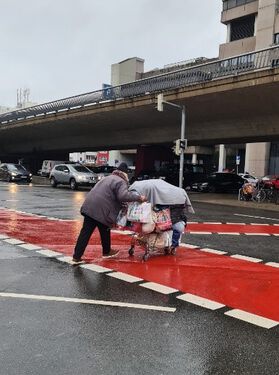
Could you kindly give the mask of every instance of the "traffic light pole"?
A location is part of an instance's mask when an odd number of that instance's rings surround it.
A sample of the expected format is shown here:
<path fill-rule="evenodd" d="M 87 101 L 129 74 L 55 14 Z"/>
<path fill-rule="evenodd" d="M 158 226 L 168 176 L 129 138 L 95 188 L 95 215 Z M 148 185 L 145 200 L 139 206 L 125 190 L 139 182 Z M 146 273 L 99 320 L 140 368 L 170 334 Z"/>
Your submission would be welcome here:
<path fill-rule="evenodd" d="M 163 95 L 162 93 L 157 95 L 157 110 L 161 112 L 163 111 L 163 104 L 165 104 L 178 108 L 182 111 L 181 122 L 181 128 L 180 147 L 179 149 L 180 153 L 180 159 L 179 178 L 179 187 L 182 188 L 183 186 L 183 182 L 184 162 L 184 151 L 187 146 L 187 141 L 185 138 L 185 133 L 186 113 L 186 107 L 183 105 L 178 105 L 170 102 L 164 101 Z"/>
<path fill-rule="evenodd" d="M 185 142 L 185 131 L 186 113 L 186 109 L 184 105 L 183 105 L 180 107 L 182 111 L 181 122 L 181 142 Z M 179 178 L 179 187 L 182 188 L 183 186 L 184 159 L 184 149 L 181 149 L 180 155 L 180 159 Z M 185 146 L 186 147 L 187 147 L 186 143 Z"/>

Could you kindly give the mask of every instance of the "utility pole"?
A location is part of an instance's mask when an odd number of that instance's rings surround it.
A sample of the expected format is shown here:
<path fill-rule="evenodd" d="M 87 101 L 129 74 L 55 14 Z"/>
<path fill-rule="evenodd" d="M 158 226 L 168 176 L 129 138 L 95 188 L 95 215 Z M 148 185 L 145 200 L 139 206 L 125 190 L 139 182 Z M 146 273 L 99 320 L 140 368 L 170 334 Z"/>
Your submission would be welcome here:
<path fill-rule="evenodd" d="M 175 151 L 176 155 L 180 155 L 179 180 L 179 187 L 181 188 L 183 187 L 183 183 L 184 161 L 184 150 L 186 149 L 187 145 L 187 139 L 185 139 L 185 133 L 186 113 L 186 109 L 185 104 L 181 106 L 170 102 L 164 101 L 163 95 L 162 93 L 157 95 L 157 110 L 161 112 L 163 112 L 164 108 L 164 104 L 177 108 L 181 110 L 181 130 L 180 139 L 176 140 L 175 143 Z"/>

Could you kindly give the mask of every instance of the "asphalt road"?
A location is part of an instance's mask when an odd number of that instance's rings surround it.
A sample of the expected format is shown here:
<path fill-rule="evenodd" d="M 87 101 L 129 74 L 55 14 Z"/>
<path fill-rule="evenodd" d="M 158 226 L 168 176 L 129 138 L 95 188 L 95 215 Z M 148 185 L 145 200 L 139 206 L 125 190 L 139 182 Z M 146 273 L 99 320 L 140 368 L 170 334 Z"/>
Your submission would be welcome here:
<path fill-rule="evenodd" d="M 244 305 L 262 299 L 275 321 L 279 282 L 277 268 L 230 258 L 238 254 L 261 259 L 261 263 L 279 262 L 278 249 L 278 237 L 274 235 L 218 234 L 218 224 L 211 234 L 194 233 L 194 223 L 191 232 L 183 235 L 183 242 L 197 247 L 215 249 L 226 252 L 223 256 L 200 252 L 186 248 L 181 249 L 177 257 L 155 257 L 145 263 L 135 261 L 132 265 L 124 258 L 108 263 L 110 269 L 125 271 L 128 276 L 133 268 L 143 280 L 128 282 L 113 277 L 113 272 L 97 272 L 81 267 L 73 267 L 57 256 L 51 257 L 45 256 L 33 249 L 21 247 L 23 242 L 46 245 L 46 236 L 53 238 L 50 229 L 70 240 L 54 241 L 46 248 L 63 252 L 63 245 L 69 255 L 73 244 L 70 232 L 65 235 L 65 231 L 80 225 L 79 209 L 88 190 L 74 192 L 67 188 L 52 189 L 48 187 L 8 184 L 1 181 L 0 191 L 0 245 L 0 375 L 107 374 L 185 374 L 189 375 L 214 374 L 278 374 L 278 348 L 279 324 L 269 329 L 225 315 L 235 307 L 238 295 L 247 296 Z M 195 202 L 196 215 L 189 215 L 189 221 L 203 224 L 209 222 L 252 224 L 264 224 L 269 229 L 276 228 L 279 223 L 279 213 L 238 207 L 238 208 Z M 177 298 L 187 291 L 188 286 L 209 294 L 214 292 L 210 276 L 218 269 L 218 284 L 224 283 L 220 299 L 225 298 L 229 301 L 215 311 Z M 143 281 L 151 281 L 166 277 L 166 284 L 178 290 L 164 294 L 142 286 Z M 17 239 L 26 238 L 17 244 L 8 243 L 4 238 L 7 233 L 10 238 Z M 103 267 L 107 264 L 94 258 L 92 263 Z M 247 271 L 251 275 L 247 284 L 242 284 L 242 278 L 247 278 Z M 55 219 L 68 219 L 73 221 L 66 222 Z M 116 234 L 112 241 L 120 241 Z M 39 215 L 30 217 L 26 213 Z"/>

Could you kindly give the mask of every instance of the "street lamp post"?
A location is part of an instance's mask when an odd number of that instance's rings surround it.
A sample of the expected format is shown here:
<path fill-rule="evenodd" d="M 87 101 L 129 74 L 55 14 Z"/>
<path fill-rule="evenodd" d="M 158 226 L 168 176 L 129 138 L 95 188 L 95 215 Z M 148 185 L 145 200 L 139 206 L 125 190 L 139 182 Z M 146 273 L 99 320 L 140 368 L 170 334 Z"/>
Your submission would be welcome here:
<path fill-rule="evenodd" d="M 182 113 L 181 118 L 181 130 L 180 139 L 175 142 L 179 142 L 178 149 L 178 153 L 176 154 L 180 155 L 179 180 L 179 187 L 182 188 L 183 186 L 183 181 L 184 159 L 184 150 L 186 149 L 187 145 L 187 141 L 185 138 L 185 133 L 186 113 L 186 109 L 185 104 L 181 106 L 170 102 L 164 101 L 163 96 L 163 94 L 159 94 L 157 97 L 157 110 L 161 112 L 163 111 L 163 104 L 166 104 L 180 109 Z"/>

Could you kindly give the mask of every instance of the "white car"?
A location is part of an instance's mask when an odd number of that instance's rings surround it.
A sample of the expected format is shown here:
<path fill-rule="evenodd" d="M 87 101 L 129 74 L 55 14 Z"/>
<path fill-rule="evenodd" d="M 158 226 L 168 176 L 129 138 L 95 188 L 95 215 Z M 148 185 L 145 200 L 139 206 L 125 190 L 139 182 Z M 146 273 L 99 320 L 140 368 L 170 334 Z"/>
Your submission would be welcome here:
<path fill-rule="evenodd" d="M 256 185 L 258 183 L 259 179 L 249 174 L 245 173 L 239 173 L 238 175 L 248 182 L 254 184 L 252 185 Z"/>

